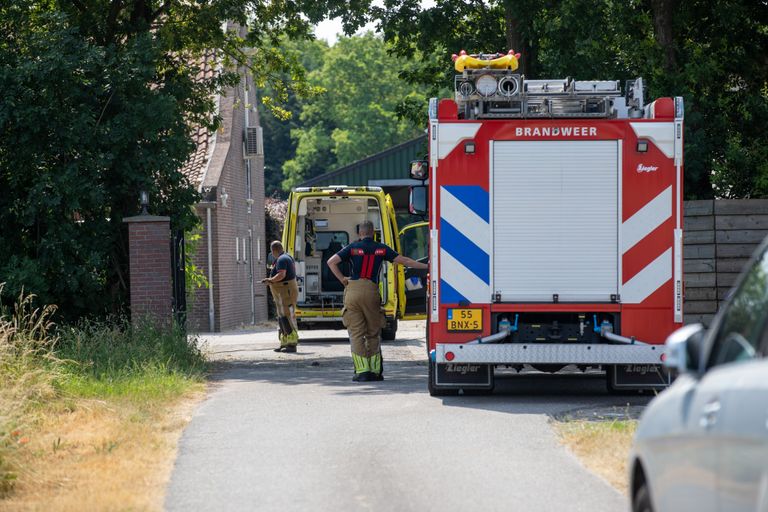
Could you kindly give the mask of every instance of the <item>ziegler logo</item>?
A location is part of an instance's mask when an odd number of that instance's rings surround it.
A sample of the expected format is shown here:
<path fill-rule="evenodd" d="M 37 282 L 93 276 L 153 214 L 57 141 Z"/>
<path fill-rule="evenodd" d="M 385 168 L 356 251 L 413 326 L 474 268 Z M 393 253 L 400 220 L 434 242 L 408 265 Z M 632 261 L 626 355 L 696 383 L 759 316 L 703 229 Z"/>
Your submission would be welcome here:
<path fill-rule="evenodd" d="M 625 371 L 628 373 L 633 373 L 642 375 L 651 374 L 659 374 L 660 372 L 657 365 L 634 365 L 630 364 L 625 366 Z"/>
<path fill-rule="evenodd" d="M 638 164 L 637 169 L 636 168 L 637 173 L 647 173 L 654 172 L 658 170 L 658 166 L 647 166 L 642 164 Z"/>
<path fill-rule="evenodd" d="M 469 373 L 477 373 L 481 367 L 479 365 L 463 364 L 457 364 L 453 363 L 447 365 L 446 370 L 449 372 L 458 373 L 462 375 L 465 375 Z"/>

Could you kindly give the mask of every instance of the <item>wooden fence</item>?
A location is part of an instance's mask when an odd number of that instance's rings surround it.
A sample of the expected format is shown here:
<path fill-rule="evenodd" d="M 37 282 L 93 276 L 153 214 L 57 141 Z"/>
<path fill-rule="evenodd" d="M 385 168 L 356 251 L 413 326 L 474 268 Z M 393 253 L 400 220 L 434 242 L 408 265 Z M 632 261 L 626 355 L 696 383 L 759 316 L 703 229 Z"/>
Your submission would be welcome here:
<path fill-rule="evenodd" d="M 684 314 L 686 323 L 701 322 L 707 326 L 755 248 L 768 234 L 768 199 L 745 199 L 741 200 L 716 200 L 686 201 L 684 207 L 684 263 L 685 297 Z"/>

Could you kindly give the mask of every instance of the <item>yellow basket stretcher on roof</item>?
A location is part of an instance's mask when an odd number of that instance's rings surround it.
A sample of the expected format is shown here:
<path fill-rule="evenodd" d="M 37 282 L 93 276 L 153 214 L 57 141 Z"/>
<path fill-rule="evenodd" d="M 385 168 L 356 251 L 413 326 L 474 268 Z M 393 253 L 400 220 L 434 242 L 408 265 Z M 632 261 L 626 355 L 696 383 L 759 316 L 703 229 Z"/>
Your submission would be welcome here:
<path fill-rule="evenodd" d="M 458 54 L 452 54 L 455 70 L 462 73 L 465 69 L 483 69 L 487 68 L 494 69 L 508 69 L 514 72 L 518 67 L 518 61 L 520 54 L 511 50 L 505 55 L 497 54 L 491 59 L 478 58 L 487 56 L 483 55 L 469 55 L 463 50 Z"/>

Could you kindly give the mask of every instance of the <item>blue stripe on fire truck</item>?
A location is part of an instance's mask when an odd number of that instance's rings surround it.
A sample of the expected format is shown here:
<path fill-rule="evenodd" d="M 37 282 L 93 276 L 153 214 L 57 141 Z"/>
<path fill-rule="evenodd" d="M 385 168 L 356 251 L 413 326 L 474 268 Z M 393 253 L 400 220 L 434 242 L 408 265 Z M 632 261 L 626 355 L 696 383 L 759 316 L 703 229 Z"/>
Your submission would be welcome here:
<path fill-rule="evenodd" d="M 466 205 L 476 214 L 488 223 L 490 218 L 489 213 L 489 194 L 482 187 L 475 185 L 464 186 L 464 185 L 444 186 L 440 188 L 452 195 L 461 202 Z"/>
<path fill-rule="evenodd" d="M 474 185 L 460 186 L 441 186 L 440 193 L 440 262 L 440 272 L 441 276 L 440 299 L 441 303 L 458 303 L 464 301 L 472 303 L 490 303 L 490 253 L 489 194 L 482 187 Z"/>
<path fill-rule="evenodd" d="M 447 284 L 445 280 L 441 279 L 440 291 L 441 299 L 441 303 L 451 304 L 455 303 L 456 304 L 464 302 L 469 300 L 461 294 L 448 284 Z"/>
<path fill-rule="evenodd" d="M 443 218 L 440 225 L 441 241 L 441 247 L 458 259 L 463 264 L 477 276 L 487 283 L 490 283 L 489 267 L 490 261 L 487 253 L 480 248 L 470 239 L 451 225 L 447 220 Z"/>

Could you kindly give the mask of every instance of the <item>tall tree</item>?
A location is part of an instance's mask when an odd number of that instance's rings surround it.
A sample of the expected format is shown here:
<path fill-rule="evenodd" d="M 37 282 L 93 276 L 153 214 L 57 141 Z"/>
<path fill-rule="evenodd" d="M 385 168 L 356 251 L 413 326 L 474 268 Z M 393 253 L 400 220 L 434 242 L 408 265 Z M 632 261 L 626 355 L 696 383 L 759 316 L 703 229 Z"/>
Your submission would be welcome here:
<path fill-rule="evenodd" d="M 127 295 L 127 245 L 122 218 L 138 213 L 138 192 L 146 189 L 152 197 L 152 213 L 171 216 L 174 227 L 187 230 L 197 222 L 190 208 L 199 199 L 193 187 L 179 170 L 193 149 L 190 126 L 199 124 L 216 129 L 213 94 L 236 81 L 240 69 L 247 65 L 259 86 L 271 85 L 275 100 L 284 101 L 291 90 L 300 95 L 312 92 L 299 61 L 278 51 L 281 38 L 309 39 L 312 25 L 329 15 L 343 15 L 348 29 L 365 22 L 366 1 L 351 10 L 343 0 L 301 0 L 277 3 L 266 0 L 219 0 L 205 3 L 168 0 L 0 0 L 0 189 L 0 282 L 6 282 L 5 292 L 12 296 L 23 288 L 40 296 L 41 301 L 58 304 L 65 317 L 119 311 Z M 205 56 L 217 59 L 214 73 L 202 73 Z M 226 21 L 233 21 L 251 30 L 222 30 Z"/>
<path fill-rule="evenodd" d="M 764 1 L 742 0 L 694 0 L 686 3 L 678 0 L 547 0 L 541 3 L 527 0 L 504 0 L 480 1 L 438 0 L 433 7 L 422 9 L 416 1 L 398 2 L 391 0 L 382 8 L 372 8 L 396 55 L 411 56 L 417 49 L 443 49 L 446 54 L 462 49 L 472 52 L 498 51 L 513 43 L 521 47 L 521 71 L 531 78 L 571 76 L 578 79 L 629 79 L 639 76 L 646 78 L 647 97 L 684 96 L 686 104 L 685 138 L 686 194 L 688 198 L 768 196 L 768 136 L 763 128 L 768 116 L 768 9 Z M 448 84 L 454 72 L 446 56 L 438 62 L 425 62 L 409 76 L 434 88 L 437 81 Z"/>
<path fill-rule="evenodd" d="M 303 103 L 301 107 L 300 126 L 291 131 L 291 135 L 296 143 L 295 156 L 283 164 L 285 178 L 284 187 L 289 188 L 309 178 L 347 164 L 418 135 L 419 129 L 407 120 L 398 117 L 397 106 L 403 100 L 417 100 L 419 104 L 426 104 L 426 96 L 399 77 L 400 70 L 409 68 L 412 64 L 408 60 L 391 58 L 382 39 L 369 33 L 362 36 L 342 38 L 324 54 L 322 66 L 311 73 L 308 78 L 312 84 L 321 87 L 325 92 Z"/>
<path fill-rule="evenodd" d="M 264 134 L 265 158 L 265 192 L 268 197 L 277 196 L 286 197 L 286 192 L 283 188 L 282 183 L 284 179 L 283 168 L 284 163 L 295 155 L 297 140 L 291 137 L 292 130 L 298 130 L 301 126 L 299 115 L 304 101 L 308 97 L 299 95 L 289 90 L 287 100 L 281 104 L 282 110 L 274 111 L 259 101 L 260 121 Z M 292 54 L 297 58 L 304 70 L 309 73 L 322 67 L 324 57 L 328 50 L 328 44 L 323 40 L 303 41 L 297 41 L 285 39 L 281 41 L 282 53 Z M 258 93 L 260 97 L 271 97 L 275 92 L 268 86 Z M 321 94 L 322 90 L 318 88 L 314 94 Z M 290 76 L 283 79 L 289 80 Z"/>

